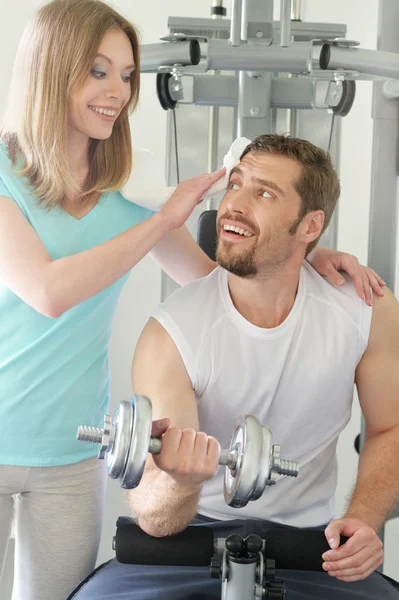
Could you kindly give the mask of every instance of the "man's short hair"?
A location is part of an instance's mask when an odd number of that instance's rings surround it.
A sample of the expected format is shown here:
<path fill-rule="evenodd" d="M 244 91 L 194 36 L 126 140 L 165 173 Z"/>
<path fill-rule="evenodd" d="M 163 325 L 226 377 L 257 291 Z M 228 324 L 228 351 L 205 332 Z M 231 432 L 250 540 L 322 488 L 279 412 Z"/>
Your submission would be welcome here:
<path fill-rule="evenodd" d="M 298 162 L 302 167 L 300 179 L 293 184 L 301 199 L 301 208 L 298 218 L 298 224 L 308 212 L 322 210 L 325 216 L 325 221 L 320 236 L 307 247 L 306 255 L 316 246 L 322 234 L 328 225 L 340 195 L 340 183 L 328 153 L 306 140 L 277 134 L 263 134 L 254 139 L 245 149 L 241 156 L 241 161 L 247 153 L 257 154 L 264 153 L 285 156 Z"/>

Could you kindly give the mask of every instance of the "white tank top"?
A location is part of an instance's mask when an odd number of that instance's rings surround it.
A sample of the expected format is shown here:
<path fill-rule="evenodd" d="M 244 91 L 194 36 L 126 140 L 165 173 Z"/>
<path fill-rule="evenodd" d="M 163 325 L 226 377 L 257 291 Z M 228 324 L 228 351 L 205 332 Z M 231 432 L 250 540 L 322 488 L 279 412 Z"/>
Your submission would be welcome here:
<path fill-rule="evenodd" d="M 359 298 L 351 281 L 338 288 L 329 283 L 305 261 L 300 274 L 298 292 L 292 310 L 283 323 L 272 329 L 260 328 L 247 321 L 234 307 L 229 293 L 227 272 L 219 267 L 208 276 L 174 292 L 153 314 L 168 332 L 178 348 L 192 383 L 197 399 L 200 429 L 217 438 L 223 449 L 228 447 L 239 414 L 253 414 L 272 431 L 273 443 L 280 445 L 282 458 L 300 462 L 301 468 L 297 478 L 279 476 L 277 483 L 266 489 L 261 498 L 240 509 L 231 508 L 224 502 L 223 489 L 224 468 L 220 468 L 214 478 L 204 484 L 199 507 L 200 514 L 216 519 L 251 518 L 264 519 L 300 527 L 321 526 L 335 517 L 334 497 L 337 478 L 336 446 L 338 437 L 350 419 L 354 387 L 355 370 L 368 344 L 372 310 Z"/>

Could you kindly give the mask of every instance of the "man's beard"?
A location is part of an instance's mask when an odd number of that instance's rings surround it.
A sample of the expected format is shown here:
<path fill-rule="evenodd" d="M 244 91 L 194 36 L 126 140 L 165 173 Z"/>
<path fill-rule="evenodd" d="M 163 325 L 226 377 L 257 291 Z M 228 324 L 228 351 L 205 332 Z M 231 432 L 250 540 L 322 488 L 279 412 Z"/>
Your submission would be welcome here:
<path fill-rule="evenodd" d="M 252 278 L 256 276 L 259 271 L 255 262 L 256 249 L 255 245 L 246 252 L 235 256 L 231 255 L 230 250 L 235 242 L 223 242 L 224 250 L 223 252 L 220 248 L 220 241 L 218 237 L 217 243 L 216 260 L 219 265 L 231 273 L 242 278 Z"/>
<path fill-rule="evenodd" d="M 216 260 L 219 265 L 234 275 L 242 278 L 246 278 L 250 279 L 256 277 L 259 273 L 259 267 L 256 260 L 259 253 L 256 242 L 247 250 L 236 254 L 232 251 L 234 242 L 221 242 L 218 234 L 217 241 Z M 262 262 L 262 274 L 275 273 L 281 270 L 282 266 L 291 258 L 293 252 L 294 242 L 293 238 L 303 217 L 300 216 L 292 222 L 290 228 L 284 235 L 284 238 L 288 234 L 283 244 L 278 238 L 273 239 Z"/>

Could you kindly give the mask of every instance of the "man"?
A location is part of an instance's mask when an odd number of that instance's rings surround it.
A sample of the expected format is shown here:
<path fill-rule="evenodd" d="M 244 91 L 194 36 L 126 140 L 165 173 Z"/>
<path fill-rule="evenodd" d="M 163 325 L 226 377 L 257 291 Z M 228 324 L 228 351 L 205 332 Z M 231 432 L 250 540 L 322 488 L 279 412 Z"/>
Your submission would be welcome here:
<path fill-rule="evenodd" d="M 377 534 L 399 495 L 397 460 L 399 453 L 399 306 L 389 289 L 383 298 L 375 298 L 372 309 L 359 299 L 351 282 L 339 289 L 324 280 L 304 260 L 328 225 L 339 196 L 339 182 L 327 154 L 306 141 L 275 135 L 263 135 L 252 142 L 244 152 L 239 166 L 231 172 L 229 187 L 219 207 L 217 257 L 220 267 L 207 277 L 175 292 L 152 316 L 140 337 L 133 364 L 133 390 L 152 399 L 154 419 L 169 418 L 167 425 L 158 424 L 164 435 L 161 455 L 149 457 L 141 485 L 129 493 L 130 505 L 140 527 L 152 536 L 162 537 L 183 530 L 198 513 L 205 520 L 258 519 L 299 527 L 323 528 L 331 549 L 323 555 L 325 573 L 309 575 L 307 590 L 287 573 L 281 575 L 287 582 L 287 599 L 399 598 L 398 590 L 374 571 L 382 563 L 382 545 Z M 217 473 L 219 449 L 228 445 L 238 414 L 251 413 L 270 428 L 284 458 L 301 462 L 299 478 L 281 478 L 257 500 L 238 510 L 223 503 L 223 470 Z M 220 583 L 210 581 L 207 572 L 179 569 L 171 582 L 165 584 L 165 569 L 119 565 L 117 578 L 130 578 L 134 599 L 155 598 L 162 587 L 162 598 L 220 598 Z M 344 517 L 334 520 L 334 496 L 337 476 L 336 447 L 338 436 L 350 419 L 354 382 L 367 425 L 367 438 L 361 453 L 356 487 Z M 108 582 L 101 598 L 113 598 L 108 568 L 103 570 Z M 350 539 L 338 548 L 340 535 Z"/>

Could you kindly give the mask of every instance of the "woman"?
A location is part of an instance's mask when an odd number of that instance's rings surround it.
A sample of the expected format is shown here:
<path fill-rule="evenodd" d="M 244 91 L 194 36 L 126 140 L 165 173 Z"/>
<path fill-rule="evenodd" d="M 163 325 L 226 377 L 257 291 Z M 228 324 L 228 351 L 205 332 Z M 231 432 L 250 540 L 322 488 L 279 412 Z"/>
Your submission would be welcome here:
<path fill-rule="evenodd" d="M 124 18 L 99 0 L 55 0 L 42 8 L 25 32 L 18 51 L 0 150 L 0 300 L 1 322 L 0 367 L 0 421 L 3 433 L 0 439 L 0 572 L 6 552 L 13 512 L 13 495 L 19 494 L 16 503 L 16 555 L 13 600 L 62 600 L 93 569 L 99 544 L 105 487 L 104 472 L 93 448 L 75 441 L 76 427 L 81 423 L 100 425 L 109 401 L 109 378 L 107 347 L 118 297 L 130 270 L 150 250 L 163 268 L 182 285 L 207 274 L 216 266 L 196 245 L 183 224 L 208 188 L 225 173 L 204 174 L 182 183 L 157 215 L 125 200 L 118 191 L 129 177 L 132 155 L 128 116 L 136 105 L 139 92 L 139 49 L 136 31 Z M 317 249 L 312 258 L 317 269 L 335 282 L 339 276 L 334 267 L 347 269 L 354 278 L 361 296 L 371 283 L 379 294 L 381 282 L 371 270 L 360 268 L 355 258 Z"/>

